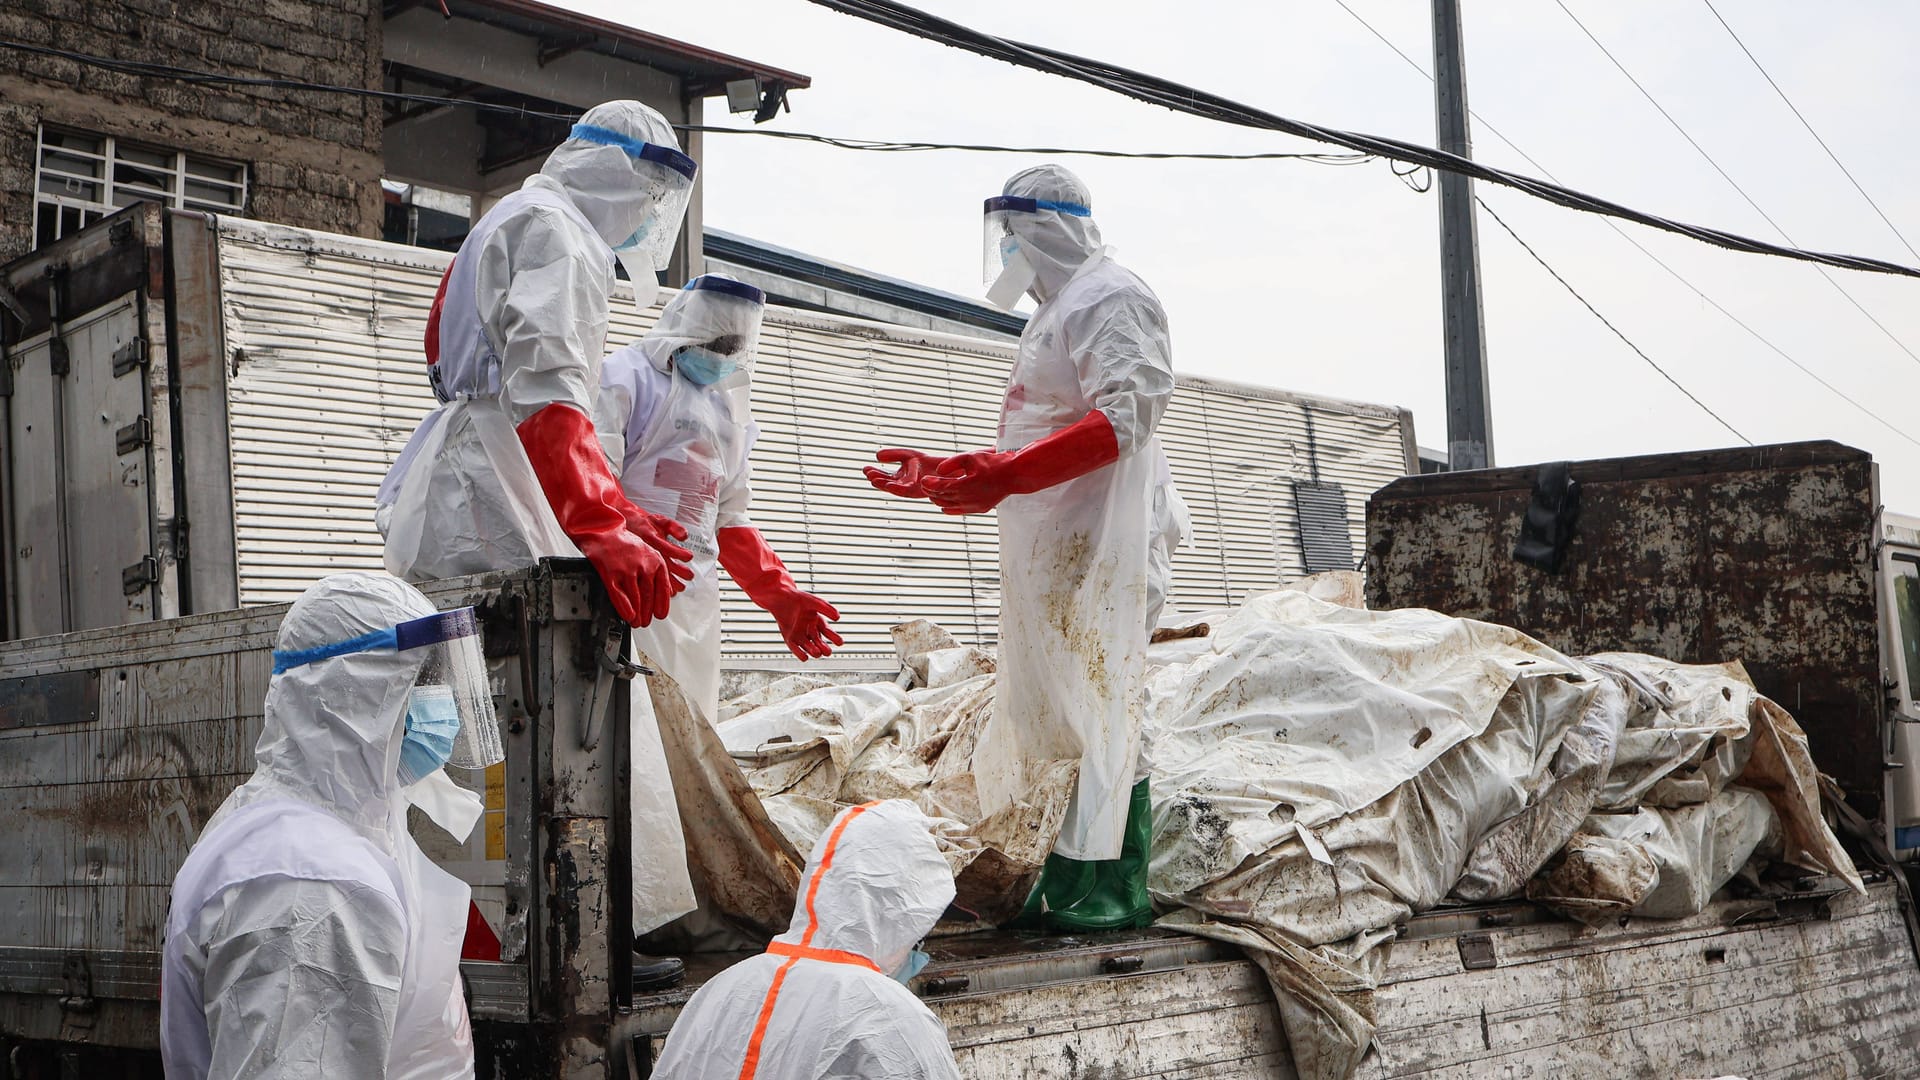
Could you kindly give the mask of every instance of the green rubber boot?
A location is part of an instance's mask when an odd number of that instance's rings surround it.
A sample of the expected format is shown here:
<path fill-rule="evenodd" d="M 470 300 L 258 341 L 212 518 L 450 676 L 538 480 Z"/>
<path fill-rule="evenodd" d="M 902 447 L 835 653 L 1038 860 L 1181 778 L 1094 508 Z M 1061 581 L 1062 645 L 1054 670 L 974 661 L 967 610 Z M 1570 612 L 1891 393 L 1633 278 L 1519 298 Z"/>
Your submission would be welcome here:
<path fill-rule="evenodd" d="M 1055 854 L 1050 854 L 1019 916 L 1008 925 L 1014 929 L 1043 930 L 1050 928 L 1045 918 L 1047 912 L 1079 903 L 1093 888 L 1095 863 L 1082 861 Z"/>
<path fill-rule="evenodd" d="M 1061 932 L 1098 932 L 1139 928 L 1150 924 L 1154 916 L 1146 882 L 1150 852 L 1152 820 L 1149 782 L 1143 779 L 1132 788 L 1120 859 L 1080 864 L 1091 868 L 1091 886 L 1083 890 L 1077 901 L 1056 904 L 1050 896 L 1043 918 L 1048 928 Z"/>

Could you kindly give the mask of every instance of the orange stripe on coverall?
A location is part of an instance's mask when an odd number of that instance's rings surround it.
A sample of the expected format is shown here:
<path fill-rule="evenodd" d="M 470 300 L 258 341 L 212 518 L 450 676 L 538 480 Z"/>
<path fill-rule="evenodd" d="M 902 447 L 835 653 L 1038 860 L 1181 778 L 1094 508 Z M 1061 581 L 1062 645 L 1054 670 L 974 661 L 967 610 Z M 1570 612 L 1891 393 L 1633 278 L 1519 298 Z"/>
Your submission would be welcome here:
<path fill-rule="evenodd" d="M 756 1075 L 764 1041 L 780 991 L 789 972 L 802 958 L 838 963 L 851 963 L 879 971 L 878 965 L 863 957 L 837 950 L 813 949 L 810 944 L 819 926 L 815 910 L 815 903 L 822 879 L 830 867 L 842 836 L 853 820 L 874 806 L 877 802 L 855 807 L 843 818 L 830 835 L 819 864 L 808 885 L 805 906 L 808 921 L 799 944 L 771 943 L 768 954 L 788 956 L 788 960 L 775 973 L 754 1027 L 740 1075 L 740 1080 L 752 1080 Z"/>

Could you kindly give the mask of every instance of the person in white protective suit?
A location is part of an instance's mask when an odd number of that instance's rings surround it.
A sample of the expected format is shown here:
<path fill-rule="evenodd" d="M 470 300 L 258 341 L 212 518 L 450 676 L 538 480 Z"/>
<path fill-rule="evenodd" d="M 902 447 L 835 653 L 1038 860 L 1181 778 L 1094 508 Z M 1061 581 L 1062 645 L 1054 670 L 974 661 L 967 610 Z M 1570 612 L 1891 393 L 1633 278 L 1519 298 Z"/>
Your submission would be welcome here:
<path fill-rule="evenodd" d="M 411 581 L 529 566 L 546 556 L 584 556 L 595 565 L 621 617 L 637 627 L 664 615 L 690 569 L 675 525 L 640 511 L 624 499 L 596 440 L 592 420 L 606 338 L 616 259 L 625 266 L 643 303 L 654 297 L 654 271 L 667 265 L 697 170 L 661 114 L 637 101 L 614 101 L 591 108 L 535 174 L 479 220 L 444 274 L 425 329 L 428 376 L 441 405 L 422 420 L 381 486 L 377 499 L 387 570 Z"/>
<path fill-rule="evenodd" d="M 656 270 L 667 265 L 697 170 L 660 113 L 637 101 L 613 101 L 589 109 L 534 176 L 483 216 L 466 238 L 441 282 L 425 330 L 428 375 L 441 405 L 423 419 L 388 473 L 377 499 L 387 570 L 410 581 L 529 566 L 545 556 L 586 556 L 596 568 L 620 617 L 641 627 L 669 614 L 670 600 L 694 574 L 678 523 L 635 506 L 623 495 L 593 426 L 616 261 L 626 269 L 641 304 L 652 304 Z M 696 903 L 665 753 L 643 680 L 632 680 L 630 756 L 632 836 L 644 843 L 631 880 L 634 933 L 643 934 L 693 909 Z M 635 986 L 648 989 L 678 981 L 683 965 L 673 957 L 636 959 Z"/>
<path fill-rule="evenodd" d="M 717 273 L 691 280 L 668 304 L 645 338 L 611 354 L 602 366 L 600 410 L 595 422 L 605 451 L 618 464 L 624 493 L 640 508 L 674 520 L 686 530 L 683 543 L 693 554 L 694 576 L 668 616 L 635 633 L 635 645 L 672 675 L 710 724 L 718 717 L 721 620 L 718 563 L 752 600 L 775 617 L 789 650 L 801 661 L 827 656 L 842 640 L 829 625 L 839 613 L 826 601 L 801 590 L 746 513 L 751 499 L 749 457 L 759 432 L 750 415 L 749 390 L 764 302 L 762 290 Z"/>
<path fill-rule="evenodd" d="M 408 808 L 415 805 L 458 839 L 467 836 L 481 812 L 481 799 L 448 780 L 441 766 L 484 767 L 502 756 L 473 608 L 439 613 L 414 587 L 386 575 L 351 573 L 326 577 L 295 600 L 278 631 L 254 773 L 215 812 L 174 879 L 163 950 L 160 1049 L 168 1078 L 379 1077 L 433 1080 L 474 1076 L 474 1052 L 458 966 L 469 898 L 469 886 L 429 862 L 407 830 Z"/>
<path fill-rule="evenodd" d="M 1002 590 L 996 706 L 972 760 L 983 813 L 991 813 L 1021 795 L 1046 761 L 1078 758 L 1078 785 L 1058 839 L 1022 918 L 1068 932 L 1142 926 L 1153 917 L 1145 885 L 1152 814 L 1146 780 L 1138 776 L 1140 732 L 1136 698 L 1150 633 L 1165 597 L 1172 552 L 1186 530 L 1186 516 L 1155 433 L 1175 385 L 1166 316 L 1154 292 L 1103 249 L 1085 183 L 1062 167 L 1047 165 L 1018 172 L 986 206 L 989 297 L 1007 307 L 1026 291 L 1039 303 L 1021 338 L 1004 399 L 996 449 L 941 457 L 905 449 L 882 449 L 876 457 L 897 470 L 866 468 L 874 487 L 903 497 L 928 498 L 950 515 L 998 511 Z"/>
<path fill-rule="evenodd" d="M 658 1080 L 847 1080 L 854 1078 L 929 1080 L 960 1077 L 943 1025 L 905 984 L 927 961 L 914 947 L 933 927 L 956 895 L 952 875 L 931 834 L 929 820 L 908 801 L 890 800 L 843 809 L 816 843 L 805 869 L 791 924 L 762 954 L 738 963 L 700 988 L 680 1012 L 652 1074 Z"/>

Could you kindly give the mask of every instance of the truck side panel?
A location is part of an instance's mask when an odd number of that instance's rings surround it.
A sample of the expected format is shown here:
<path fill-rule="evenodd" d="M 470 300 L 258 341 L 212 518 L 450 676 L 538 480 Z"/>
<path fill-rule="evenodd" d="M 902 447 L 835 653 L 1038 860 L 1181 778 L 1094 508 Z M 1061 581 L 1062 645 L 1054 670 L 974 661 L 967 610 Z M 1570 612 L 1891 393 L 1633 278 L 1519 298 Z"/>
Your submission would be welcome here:
<path fill-rule="evenodd" d="M 1378 491 L 1368 505 L 1367 598 L 1372 608 L 1421 607 L 1517 627 L 1568 653 L 1635 650 L 1694 664 L 1741 660 L 1761 691 L 1788 708 L 1807 732 L 1817 764 L 1840 781 L 1855 806 L 1873 818 L 1882 799 L 1882 681 L 1872 545 L 1879 499 L 1873 462 L 1866 453 L 1827 441 L 1734 450 L 1571 463 L 1572 477 L 1582 485 L 1579 523 L 1560 574 L 1545 573 L 1509 557 L 1531 498 L 1535 469 L 1517 468 L 1403 478 Z"/>

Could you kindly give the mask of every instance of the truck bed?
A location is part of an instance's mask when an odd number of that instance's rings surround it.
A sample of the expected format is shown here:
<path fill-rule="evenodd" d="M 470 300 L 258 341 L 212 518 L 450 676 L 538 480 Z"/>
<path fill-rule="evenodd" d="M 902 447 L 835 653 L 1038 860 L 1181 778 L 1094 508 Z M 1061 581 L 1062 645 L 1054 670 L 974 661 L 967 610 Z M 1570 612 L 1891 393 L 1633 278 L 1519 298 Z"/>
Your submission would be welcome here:
<path fill-rule="evenodd" d="M 1390 950 L 1374 1002 L 1378 1032 L 1358 1077 L 1599 1076 L 1920 1077 L 1920 971 L 1897 883 L 1881 875 L 1863 897 L 1821 883 L 1785 900 L 1721 900 L 1695 918 L 1589 930 L 1524 903 L 1438 910 L 1413 918 Z M 159 930 L 173 873 L 207 816 L 249 769 L 279 608 L 255 608 L 0 645 L 0 795 L 11 827 L 0 845 L 0 1043 L 42 1052 L 152 1055 L 157 1043 Z M 589 567 L 558 562 L 535 570 L 436 584 L 438 603 L 480 603 L 509 729 L 498 850 L 465 867 L 508 911 L 505 963 L 464 965 L 485 1076 L 644 1076 L 687 996 L 736 957 L 696 957 L 692 984 L 667 994 L 633 996 L 622 989 L 618 869 L 626 851 L 617 792 L 619 739 L 582 736 L 620 730 L 618 714 L 587 722 L 616 703 L 592 657 L 602 621 Z M 1268 976 L 1234 947 L 1168 930 L 1072 938 L 987 934 L 934 938 L 933 961 L 913 985 L 946 1024 L 964 1074 L 973 1077 L 1295 1077 Z M 606 873 L 561 873 L 596 858 Z"/>
<path fill-rule="evenodd" d="M 1451 908 L 1415 916 L 1391 948 L 1376 1001 L 1379 1030 L 1356 1080 L 1408 1077 L 1904 1077 L 1920 1075 L 1920 970 L 1894 881 L 1880 877 L 1863 896 L 1824 887 L 1778 900 L 1722 900 L 1689 920 L 1641 920 L 1595 932 L 1526 902 Z M 1267 980 L 1256 965 L 1231 946 L 1170 931 L 1061 938 L 995 932 L 929 942 L 932 961 L 913 985 L 945 1023 L 963 1075 L 974 1078 L 1256 1077 L 1294 1080 L 1295 1073 Z M 637 1000 L 626 1033 L 656 1056 L 680 1008 L 699 986 L 739 956 L 710 956 L 695 963 L 687 986 Z"/>

